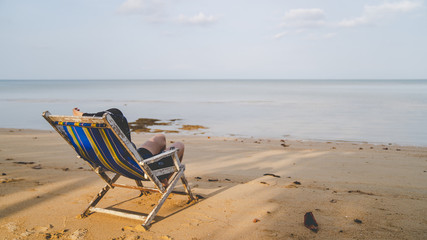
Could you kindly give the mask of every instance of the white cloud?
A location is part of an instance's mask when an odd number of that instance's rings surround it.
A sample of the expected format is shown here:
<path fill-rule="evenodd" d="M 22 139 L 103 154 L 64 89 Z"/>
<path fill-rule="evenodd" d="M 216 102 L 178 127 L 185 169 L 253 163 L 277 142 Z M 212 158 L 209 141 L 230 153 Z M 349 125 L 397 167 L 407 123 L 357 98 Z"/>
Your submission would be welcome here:
<path fill-rule="evenodd" d="M 200 12 L 200 13 L 191 17 L 186 16 L 181 14 L 178 19 L 179 22 L 181 23 L 197 25 L 206 25 L 214 23 L 217 21 L 217 18 L 212 15 L 208 16 L 207 17 L 204 13 Z"/>
<path fill-rule="evenodd" d="M 363 25 L 367 25 L 376 23 L 384 18 L 391 17 L 397 14 L 402 13 L 406 13 L 417 9 L 422 7 L 422 3 L 417 1 L 409 1 L 405 0 L 405 1 L 396 2 L 392 3 L 385 3 L 380 5 L 372 6 L 365 6 L 362 16 L 356 18 L 343 20 L 337 25 L 345 27 L 353 27 Z"/>
<path fill-rule="evenodd" d="M 283 37 L 289 33 L 287 32 L 282 32 L 277 34 L 273 37 L 276 39 L 279 39 Z"/>
<path fill-rule="evenodd" d="M 119 7 L 118 12 L 124 14 L 139 14 L 143 12 L 144 8 L 146 8 L 147 5 L 144 0 L 127 0 Z"/>
<path fill-rule="evenodd" d="M 319 27 L 325 25 L 325 20 L 326 16 L 323 10 L 321 9 L 315 8 L 311 8 L 313 9 L 292 9 L 286 12 L 284 18 L 284 22 L 283 20 L 282 26 L 289 27 L 306 28 Z"/>
<path fill-rule="evenodd" d="M 145 17 L 148 21 L 153 22 L 162 22 L 166 20 L 165 13 L 165 0 L 127 0 L 118 8 L 117 12 L 124 15 L 141 15 Z"/>

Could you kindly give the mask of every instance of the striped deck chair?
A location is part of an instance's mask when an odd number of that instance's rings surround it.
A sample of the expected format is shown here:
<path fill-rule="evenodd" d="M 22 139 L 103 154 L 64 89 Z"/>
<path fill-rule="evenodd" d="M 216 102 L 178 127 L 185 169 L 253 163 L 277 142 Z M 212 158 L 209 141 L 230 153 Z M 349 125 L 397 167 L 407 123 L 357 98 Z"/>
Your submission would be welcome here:
<path fill-rule="evenodd" d="M 180 163 L 177 153 L 178 149 L 170 150 L 148 159 L 142 159 L 133 145 L 127 138 L 115 122 L 109 113 L 105 113 L 102 117 L 55 116 L 46 111 L 42 115 L 51 125 L 74 149 L 78 153 L 78 157 L 84 159 L 99 176 L 107 183 L 95 197 L 81 215 L 81 217 L 86 217 L 92 212 L 100 212 L 144 221 L 141 226 L 148 227 L 175 186 L 180 179 L 188 196 L 190 201 L 195 200 L 187 181 L 184 175 L 185 165 Z M 162 196 L 151 212 L 146 216 L 132 214 L 114 210 L 94 207 L 107 192 L 115 187 L 119 187 L 135 189 L 141 191 L 141 195 L 146 191 L 153 191 L 162 193 Z M 149 164 L 156 162 L 166 157 L 172 157 L 174 165 L 170 167 L 154 170 L 150 168 Z M 121 175 L 122 176 L 135 180 L 136 186 L 115 183 Z M 167 188 L 164 188 L 158 177 L 167 174 L 173 174 L 169 181 Z M 145 179 L 154 183 L 154 187 L 145 187 L 142 183 Z M 106 173 L 108 171 L 114 172 L 114 176 L 110 178 Z"/>

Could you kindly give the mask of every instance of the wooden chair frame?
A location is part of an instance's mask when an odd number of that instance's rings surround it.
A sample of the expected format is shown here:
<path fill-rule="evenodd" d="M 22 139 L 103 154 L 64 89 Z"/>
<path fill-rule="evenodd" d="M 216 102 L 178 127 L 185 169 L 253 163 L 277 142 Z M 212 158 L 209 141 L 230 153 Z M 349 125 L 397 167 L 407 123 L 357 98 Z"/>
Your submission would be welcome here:
<path fill-rule="evenodd" d="M 107 183 L 92 200 L 80 216 L 87 217 L 92 212 L 100 212 L 143 221 L 142 227 L 148 228 L 163 204 L 173 190 L 180 179 L 188 196 L 190 201 L 195 201 L 196 199 L 193 194 L 184 175 L 185 165 L 180 162 L 177 153 L 178 149 L 170 150 L 147 159 L 142 159 L 137 150 L 121 130 L 109 113 L 105 113 L 102 117 L 90 117 L 68 116 L 51 115 L 49 111 L 44 111 L 43 116 L 60 135 L 74 148 L 68 137 L 56 127 L 55 122 L 69 122 L 78 123 L 105 124 L 106 128 L 110 129 L 120 141 L 125 149 L 139 165 L 145 174 L 146 179 L 135 180 L 136 186 L 115 183 L 122 174 L 116 173 L 111 179 L 106 173 L 106 169 L 96 165 L 92 162 L 88 162 L 91 168 Z M 109 209 L 95 207 L 98 203 L 105 195 L 109 190 L 116 187 L 127 188 L 141 191 L 141 195 L 146 191 L 152 191 L 161 193 L 162 195 L 158 202 L 150 213 L 146 216 L 137 215 Z M 174 166 L 164 168 L 156 170 L 151 170 L 148 164 L 154 163 L 170 156 L 173 160 Z M 157 176 L 173 173 L 173 175 L 169 180 L 168 185 L 165 189 Z M 154 183 L 154 188 L 142 186 L 142 180 L 148 180 Z"/>

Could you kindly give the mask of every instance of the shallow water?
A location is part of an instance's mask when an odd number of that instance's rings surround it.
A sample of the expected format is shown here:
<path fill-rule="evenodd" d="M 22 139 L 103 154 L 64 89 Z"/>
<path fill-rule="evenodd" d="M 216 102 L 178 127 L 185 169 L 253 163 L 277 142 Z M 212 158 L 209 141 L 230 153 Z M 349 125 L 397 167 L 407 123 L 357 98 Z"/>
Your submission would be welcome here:
<path fill-rule="evenodd" d="M 0 85 L 0 109 L 3 113 L 0 128 L 18 128 L 51 129 L 41 116 L 42 111 L 49 110 L 52 114 L 69 115 L 73 107 L 79 107 L 83 111 L 94 112 L 113 107 L 120 108 L 131 122 L 139 118 L 182 119 L 182 124 L 197 124 L 209 127 L 206 135 L 232 135 L 262 138 L 277 138 L 327 140 L 363 141 L 375 143 L 395 143 L 399 144 L 427 146 L 427 127 L 425 123 L 427 116 L 427 80 L 413 81 L 406 80 L 392 81 L 362 80 L 358 81 L 320 80 L 208 80 L 143 80 L 139 81 L 125 80 L 92 81 L 74 80 L 45 80 L 11 81 L 1 80 Z"/>

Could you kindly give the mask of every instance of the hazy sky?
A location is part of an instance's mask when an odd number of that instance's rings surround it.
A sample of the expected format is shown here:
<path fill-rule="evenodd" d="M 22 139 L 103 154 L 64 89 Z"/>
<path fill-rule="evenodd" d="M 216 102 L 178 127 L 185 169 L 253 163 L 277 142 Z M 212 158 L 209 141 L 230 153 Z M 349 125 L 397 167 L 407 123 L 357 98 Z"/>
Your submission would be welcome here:
<path fill-rule="evenodd" d="M 427 0 L 227 0 L 113 0 L 0 0 L 0 79 L 224 79 L 326 79 L 412 79 L 427 78 Z"/>

